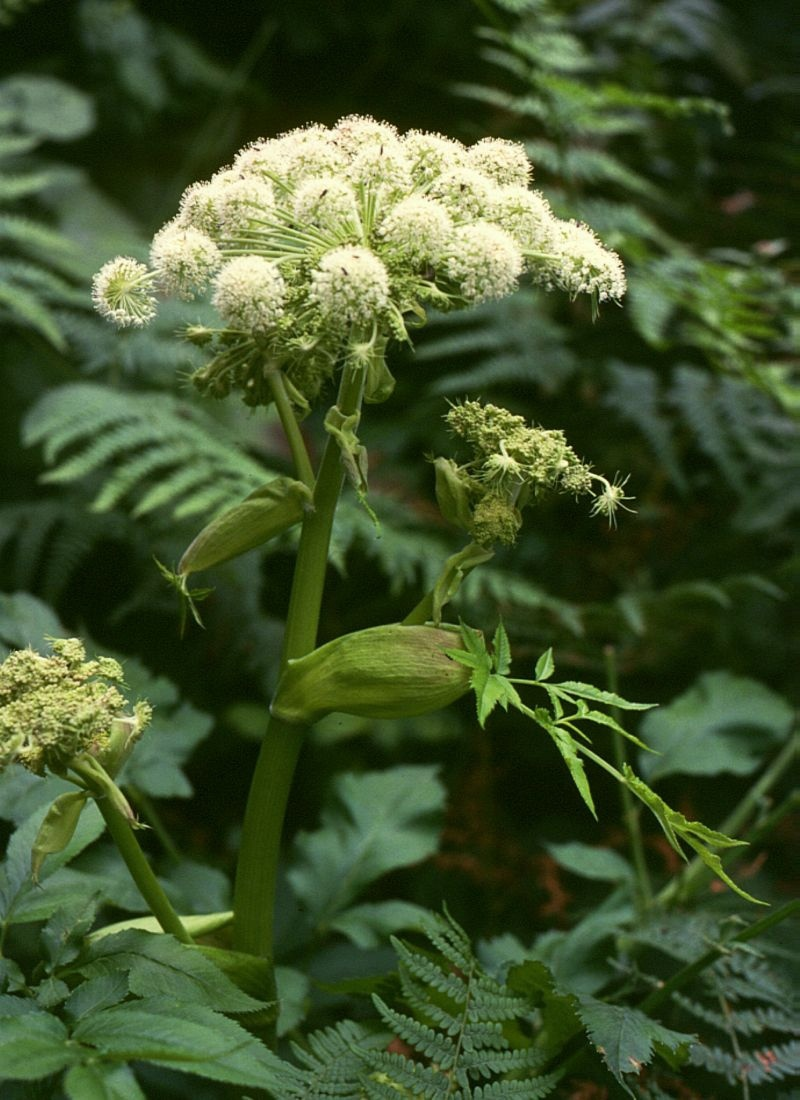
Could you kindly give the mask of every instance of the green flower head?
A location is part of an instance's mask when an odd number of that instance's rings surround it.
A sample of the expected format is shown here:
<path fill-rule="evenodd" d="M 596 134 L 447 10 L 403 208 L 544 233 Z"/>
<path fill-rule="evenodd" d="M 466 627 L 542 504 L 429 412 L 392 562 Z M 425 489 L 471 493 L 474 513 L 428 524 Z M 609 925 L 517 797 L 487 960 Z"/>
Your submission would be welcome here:
<path fill-rule="evenodd" d="M 530 425 L 522 418 L 501 407 L 476 401 L 466 401 L 449 409 L 445 418 L 451 431 L 469 446 L 472 455 L 461 467 L 441 459 L 437 468 L 437 495 L 446 517 L 464 527 L 480 545 L 514 544 L 522 523 L 522 510 L 546 490 L 593 497 L 592 515 L 605 515 L 613 525 L 618 508 L 631 511 L 623 502 L 632 499 L 624 494 L 624 481 L 609 482 L 581 460 L 567 442 L 563 432 Z"/>
<path fill-rule="evenodd" d="M 133 707 L 133 717 L 126 717 L 128 702 L 117 685 L 123 682 L 122 668 L 116 660 L 106 657 L 88 660 L 82 642 L 74 639 L 51 639 L 52 656 L 44 656 L 31 649 L 13 651 L 0 666 L 0 770 L 13 761 L 41 776 L 47 768 L 61 775 L 74 757 L 86 753 L 102 761 L 113 747 L 113 735 L 124 723 L 128 743 L 143 730 L 152 715 L 149 705 L 141 701 Z"/>

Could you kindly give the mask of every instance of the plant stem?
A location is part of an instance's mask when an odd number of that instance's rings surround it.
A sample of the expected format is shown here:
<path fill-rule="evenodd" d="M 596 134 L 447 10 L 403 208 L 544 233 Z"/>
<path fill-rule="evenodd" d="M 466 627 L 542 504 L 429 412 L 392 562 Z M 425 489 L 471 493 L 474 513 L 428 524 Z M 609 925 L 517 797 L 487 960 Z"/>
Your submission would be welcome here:
<path fill-rule="evenodd" d="M 728 952 L 728 944 L 746 942 L 762 934 L 771 927 L 781 922 L 800 910 L 800 900 L 794 900 L 735 934 L 724 943 L 716 945 L 693 962 L 684 967 L 647 996 L 637 1007 L 640 1011 L 648 1014 L 665 1002 L 674 992 L 684 986 L 692 979 L 719 958 Z"/>
<path fill-rule="evenodd" d="M 728 836 L 736 837 L 756 811 L 759 803 L 770 791 L 794 762 L 797 756 L 798 746 L 798 736 L 795 731 L 781 751 L 758 780 L 720 826 L 718 830 Z M 713 877 L 699 857 L 695 857 L 688 865 L 680 876 L 674 879 L 661 890 L 656 899 L 658 904 L 663 904 L 687 897 L 703 883 Z M 741 849 L 736 850 L 741 855 Z"/>
<path fill-rule="evenodd" d="M 652 903 L 653 897 L 651 882 L 648 870 L 641 828 L 640 809 L 627 785 L 623 783 L 620 786 L 620 794 L 622 817 L 627 831 L 629 844 L 635 872 L 635 901 L 637 912 L 641 916 Z M 609 645 L 604 648 L 605 664 L 608 690 L 618 695 L 618 672 L 615 647 Z M 617 768 L 622 773 L 627 762 L 627 751 L 624 739 L 616 730 L 612 730 L 612 743 Z M 612 717 L 619 721 L 619 712 L 617 708 L 612 708 Z"/>
<path fill-rule="evenodd" d="M 297 477 L 310 488 L 314 489 L 314 474 L 305 444 L 289 398 L 284 377 L 280 370 L 267 365 L 267 381 L 287 439 L 295 466 Z"/>
<path fill-rule="evenodd" d="M 107 798 L 100 794 L 95 800 L 111 835 L 140 893 L 164 932 L 171 934 L 182 943 L 192 945 L 193 941 L 165 894 L 135 837 L 132 828 L 120 812 Z"/>
<path fill-rule="evenodd" d="M 283 821 L 295 768 L 306 730 L 306 726 L 294 725 L 270 716 L 251 784 L 245 816 L 237 869 L 234 899 L 234 948 L 247 953 L 271 959 L 273 951 L 274 900 Z M 313 506 L 303 521 L 284 638 L 281 667 L 290 659 L 305 655 L 315 647 L 328 558 L 328 550 L 333 520 L 344 476 L 337 442 L 331 435 L 327 442 L 316 481 Z M 363 368 L 347 361 L 343 368 L 337 404 L 342 414 L 349 415 L 359 410 L 363 391 Z"/>

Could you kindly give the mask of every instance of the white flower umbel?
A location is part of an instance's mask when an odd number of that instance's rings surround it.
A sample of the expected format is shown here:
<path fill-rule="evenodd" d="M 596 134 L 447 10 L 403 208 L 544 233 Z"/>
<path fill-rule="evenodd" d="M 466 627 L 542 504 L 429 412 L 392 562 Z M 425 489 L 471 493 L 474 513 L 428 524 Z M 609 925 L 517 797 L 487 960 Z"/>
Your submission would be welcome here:
<path fill-rule="evenodd" d="M 429 196 L 439 200 L 457 220 L 472 221 L 482 217 L 488 208 L 495 186 L 486 176 L 470 168 L 456 168 L 443 173 L 431 182 L 428 192 Z"/>
<path fill-rule="evenodd" d="M 516 142 L 502 139 L 484 138 L 468 149 L 466 159 L 468 166 L 481 173 L 499 185 L 527 188 L 532 177 L 533 169 L 523 146 Z"/>
<path fill-rule="evenodd" d="M 626 281 L 623 264 L 616 253 L 604 247 L 591 229 L 575 222 L 558 221 L 551 245 L 552 258 L 539 267 L 532 265 L 533 276 L 550 288 L 557 287 L 566 291 L 573 297 L 583 293 L 595 295 L 598 301 L 619 300 L 625 295 Z"/>
<path fill-rule="evenodd" d="M 503 297 L 513 292 L 523 269 L 523 259 L 520 251 L 512 237 L 501 228 L 486 222 L 478 222 L 456 228 L 450 240 L 450 251 L 445 261 L 444 269 L 448 277 L 457 285 L 460 296 L 466 301 L 472 304 Z"/>
<path fill-rule="evenodd" d="M 366 147 L 371 146 L 388 148 L 399 143 L 399 133 L 392 124 L 378 121 L 369 116 L 361 116 L 353 114 L 342 118 L 334 127 L 332 137 L 335 144 L 347 157 L 351 158 Z"/>
<path fill-rule="evenodd" d="M 118 257 L 106 263 L 94 277 L 92 287 L 92 299 L 95 307 L 101 315 L 119 327 L 144 326 L 156 315 L 156 300 L 152 292 L 154 276 L 145 264 L 128 257 Z"/>
<path fill-rule="evenodd" d="M 322 257 L 316 270 L 312 273 L 309 298 L 317 305 L 324 317 L 332 323 L 365 326 L 372 325 L 390 306 L 390 287 L 388 274 L 381 260 L 367 248 L 344 246 L 331 250 Z"/>
<path fill-rule="evenodd" d="M 93 293 L 98 310 L 119 325 L 143 325 L 155 315 L 154 290 L 191 299 L 213 283 L 211 301 L 220 313 L 220 326 L 204 328 L 202 340 L 213 358 L 192 377 L 200 390 L 219 397 L 238 389 L 250 405 L 271 400 L 271 388 L 263 385 L 264 351 L 291 382 L 295 394 L 313 401 L 337 364 L 347 359 L 366 331 L 381 349 L 392 340 L 409 341 L 409 327 L 423 321 L 431 308 L 460 309 L 513 293 L 524 271 L 543 288 L 592 295 L 592 303 L 621 297 L 626 287 L 621 261 L 585 227 L 555 219 L 545 197 L 529 188 L 531 169 L 522 144 L 488 137 L 469 147 L 439 134 L 413 130 L 401 135 L 393 125 L 353 114 L 331 127 L 314 125 L 250 144 L 209 180 L 187 188 L 176 217 L 154 236 L 149 271 L 133 260 L 117 259 L 97 276 Z M 197 326 L 189 327 L 186 338 L 200 344 Z"/>
<path fill-rule="evenodd" d="M 305 180 L 299 184 L 294 194 L 292 207 L 295 220 L 301 223 L 338 230 L 349 228 L 360 236 L 361 228 L 357 199 L 353 187 L 347 182 L 335 176 L 323 176 Z"/>
<path fill-rule="evenodd" d="M 275 204 L 274 189 L 270 181 L 256 177 L 243 177 L 223 183 L 216 197 L 216 209 L 219 234 L 224 237 L 235 234 L 255 220 L 268 217 Z"/>
<path fill-rule="evenodd" d="M 220 265 L 222 257 L 217 246 L 211 238 L 201 231 L 192 227 L 183 227 L 178 223 L 168 223 L 155 236 L 152 243 L 150 257 L 151 265 L 156 275 L 160 289 L 167 294 L 173 294 L 189 300 L 205 290 L 212 275 Z"/>
<path fill-rule="evenodd" d="M 467 149 L 461 143 L 439 134 L 412 130 L 402 136 L 402 144 L 411 161 L 412 178 L 415 184 L 424 186 L 443 173 L 466 166 Z"/>
<path fill-rule="evenodd" d="M 505 230 L 514 238 L 523 253 L 547 253 L 552 250 L 558 224 L 546 199 L 539 193 L 520 186 L 497 187 L 491 195 L 487 213 L 488 218 Z"/>
<path fill-rule="evenodd" d="M 277 264 L 260 256 L 250 255 L 236 257 L 226 262 L 216 276 L 212 301 L 224 321 L 233 328 L 255 333 L 264 333 L 273 328 L 284 312 L 285 283 Z"/>
<path fill-rule="evenodd" d="M 446 208 L 435 200 L 423 195 L 412 195 L 393 206 L 379 227 L 378 234 L 390 247 L 399 262 L 409 262 L 413 265 L 436 264 L 444 253 L 453 233 L 453 222 Z"/>

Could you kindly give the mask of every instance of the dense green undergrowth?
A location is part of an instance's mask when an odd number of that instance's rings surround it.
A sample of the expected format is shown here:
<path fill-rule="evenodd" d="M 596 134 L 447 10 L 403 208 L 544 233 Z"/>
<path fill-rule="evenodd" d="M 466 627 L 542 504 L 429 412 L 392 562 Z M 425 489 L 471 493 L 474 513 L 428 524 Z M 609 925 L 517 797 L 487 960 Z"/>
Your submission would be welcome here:
<path fill-rule="evenodd" d="M 67 848 L 46 858 L 35 885 L 29 853 L 48 805 L 69 786 L 10 766 L 0 777 L 6 855 L 0 877 L 0 1094 L 14 1098 L 454 1097 L 792 1097 L 798 1071 L 796 793 L 791 784 L 797 706 L 798 292 L 789 236 L 797 198 L 789 143 L 790 46 L 772 36 L 792 12 L 777 1 L 763 14 L 706 0 L 572 4 L 553 0 L 490 1 L 459 12 L 459 34 L 433 5 L 331 7 L 234 5 L 241 29 L 166 5 L 0 4 L 10 46 L 0 82 L 0 310 L 3 357 L 0 642 L 5 652 L 71 635 L 122 661 L 128 695 L 152 701 L 156 714 L 118 779 L 142 823 L 141 843 L 167 897 L 200 946 L 156 932 L 98 813 L 87 807 Z M 211 591 L 180 638 L 180 606 L 152 559 L 174 568 L 200 526 L 290 465 L 274 412 L 200 401 L 186 382 L 203 353 L 173 337 L 182 323 L 209 324 L 208 306 L 166 304 L 151 328 L 117 335 L 90 311 L 90 276 L 115 251 L 139 256 L 188 183 L 225 163 L 246 140 L 356 110 L 473 140 L 490 133 L 525 142 L 540 187 L 560 217 L 586 220 L 625 261 L 630 293 L 593 321 L 588 304 L 528 288 L 469 312 L 433 316 L 411 350 L 395 351 L 396 396 L 364 419 L 373 519 L 351 493 L 336 514 L 320 639 L 404 617 L 462 544 L 435 511 L 431 455 L 443 453 L 447 404 L 481 397 L 566 436 L 600 471 L 625 473 L 635 509 L 611 531 L 560 497 L 543 501 L 517 543 L 463 580 L 452 611 L 493 637 L 500 621 L 512 642 L 513 665 L 491 646 L 473 657 L 494 694 L 477 715 L 473 698 L 421 718 L 328 715 L 308 737 L 288 809 L 276 910 L 277 1041 L 271 1049 L 257 1037 L 274 1014 L 259 967 L 232 964 L 227 915 L 246 793 L 278 667 L 297 533 L 200 575 Z M 549 683 L 548 650 L 561 680 L 659 706 L 625 713 L 624 727 L 655 754 L 597 724 L 592 745 L 622 775 L 630 765 L 652 788 L 649 809 L 606 771 L 592 779 L 591 817 L 576 760 L 560 754 L 552 715 L 533 725 L 500 682 L 512 675 Z M 667 841 L 680 818 L 750 844 L 718 851 L 718 870 L 767 909 L 740 898 L 691 847 L 684 863 Z M 146 923 L 98 937 L 97 929 L 141 918 Z M 326 101 L 304 77 L 318 66 Z"/>

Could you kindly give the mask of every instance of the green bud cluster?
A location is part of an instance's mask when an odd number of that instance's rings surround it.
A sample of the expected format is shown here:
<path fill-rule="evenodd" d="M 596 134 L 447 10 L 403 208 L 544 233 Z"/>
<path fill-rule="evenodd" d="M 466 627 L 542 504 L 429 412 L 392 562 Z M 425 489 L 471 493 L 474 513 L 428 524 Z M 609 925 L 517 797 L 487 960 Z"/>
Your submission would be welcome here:
<path fill-rule="evenodd" d="M 524 274 L 543 288 L 590 294 L 594 300 L 620 299 L 626 288 L 621 261 L 586 228 L 555 218 L 544 196 L 530 188 L 532 169 L 522 144 L 487 137 L 470 146 L 440 135 L 414 130 L 405 133 L 369 117 L 347 116 L 331 128 L 314 125 L 254 143 L 239 152 L 230 166 L 186 189 L 176 216 L 154 235 L 149 266 L 122 256 L 108 262 L 95 277 L 92 295 L 98 311 L 119 326 L 148 324 L 157 311 L 157 295 L 174 295 L 188 300 L 207 293 L 220 318 L 219 328 L 187 331 L 187 337 L 210 347 L 214 358 L 193 377 L 202 393 L 220 398 L 236 390 L 249 405 L 266 404 L 273 398 L 264 380 L 265 361 L 282 369 L 295 392 L 297 406 L 312 400 L 352 343 L 409 341 L 407 321 L 424 322 L 426 308 L 461 309 L 513 293 Z"/>
<path fill-rule="evenodd" d="M 148 723 L 152 712 L 147 702 L 136 703 L 132 717 L 126 717 L 128 702 L 117 686 L 123 679 L 122 668 L 116 660 L 106 657 L 88 661 L 81 641 L 73 638 L 51 640 L 52 656 L 44 656 L 30 649 L 13 651 L 0 666 L 0 770 L 13 761 L 42 776 L 47 769 L 62 775 L 75 757 L 85 753 L 103 763 L 113 755 L 115 764 Z"/>
<path fill-rule="evenodd" d="M 450 430 L 468 444 L 472 454 L 463 466 L 443 457 L 435 460 L 437 498 L 444 518 L 469 532 L 472 538 L 482 546 L 511 545 L 515 542 L 522 524 L 522 510 L 546 490 L 593 496 L 592 514 L 603 514 L 612 522 L 617 508 L 625 508 L 624 482 L 609 482 L 579 458 L 560 430 L 549 430 L 530 425 L 521 417 L 501 407 L 476 401 L 466 401 L 450 408 L 445 418 Z"/>

